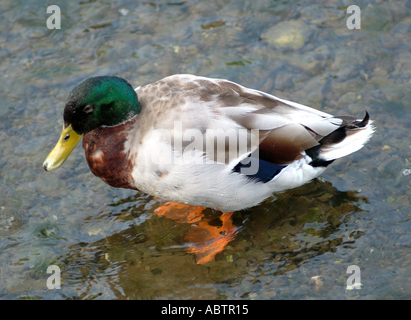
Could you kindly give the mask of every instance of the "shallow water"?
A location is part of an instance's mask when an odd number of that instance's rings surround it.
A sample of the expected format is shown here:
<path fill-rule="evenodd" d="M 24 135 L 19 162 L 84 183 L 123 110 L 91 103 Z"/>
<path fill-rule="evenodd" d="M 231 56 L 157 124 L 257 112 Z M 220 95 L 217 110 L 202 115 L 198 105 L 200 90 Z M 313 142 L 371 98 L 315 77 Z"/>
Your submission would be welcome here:
<path fill-rule="evenodd" d="M 410 125 L 411 85 L 411 1 L 355 1 L 361 9 L 361 29 L 351 30 L 346 27 L 348 0 L 320 1 L 179 1 L 82 1 L 78 2 L 54 1 L 62 10 L 61 29 L 47 30 L 47 5 L 38 0 L 1 0 L 0 22 L 0 298 L 6 299 L 409 299 L 411 295 Z M 110 74 L 126 78 L 136 87 L 175 73 L 186 73 L 223 78 L 331 113 L 362 116 L 367 109 L 378 131 L 363 149 L 332 164 L 321 177 L 302 187 L 272 197 L 257 207 L 234 213 L 232 221 L 237 228 L 236 237 L 208 264 L 196 264 L 196 255 L 187 251 L 186 235 L 194 226 L 154 214 L 162 201 L 138 192 L 111 188 L 89 171 L 82 148 L 78 147 L 60 170 L 47 174 L 42 168 L 42 163 L 60 135 L 64 103 L 70 90 L 80 81 L 91 76 Z M 46 269 L 55 264 L 61 269 L 61 289 L 48 290 Z M 361 289 L 347 290 L 347 267 L 357 265 L 361 271 Z M 208 210 L 207 217 L 218 219 L 219 214 Z"/>

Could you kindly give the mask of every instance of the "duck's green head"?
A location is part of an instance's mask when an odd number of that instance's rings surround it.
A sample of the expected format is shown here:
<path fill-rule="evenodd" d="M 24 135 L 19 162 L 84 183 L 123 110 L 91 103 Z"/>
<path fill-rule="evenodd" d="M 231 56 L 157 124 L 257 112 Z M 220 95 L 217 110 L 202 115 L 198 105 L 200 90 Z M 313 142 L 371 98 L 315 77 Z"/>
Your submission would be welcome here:
<path fill-rule="evenodd" d="M 141 110 L 136 93 L 132 87 L 126 80 L 113 76 L 101 76 L 87 79 L 74 88 L 69 95 L 64 111 L 64 121 L 63 130 L 60 139 L 55 147 L 46 159 L 43 166 L 46 171 L 52 171 L 58 169 L 64 162 L 81 139 L 83 135 L 97 128 L 104 126 L 115 126 L 124 122 L 136 116 Z"/>

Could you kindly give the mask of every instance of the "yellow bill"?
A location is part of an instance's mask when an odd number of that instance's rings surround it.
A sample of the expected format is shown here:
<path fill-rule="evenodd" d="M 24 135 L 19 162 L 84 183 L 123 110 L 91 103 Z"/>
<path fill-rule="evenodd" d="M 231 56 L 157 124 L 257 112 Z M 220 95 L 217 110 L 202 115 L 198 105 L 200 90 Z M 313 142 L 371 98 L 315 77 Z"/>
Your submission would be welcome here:
<path fill-rule="evenodd" d="M 83 136 L 78 134 L 73 130 L 70 124 L 66 129 L 63 125 L 63 131 L 60 138 L 58 142 L 46 159 L 43 166 L 46 171 L 53 171 L 59 168 L 64 162 L 68 157 L 73 150 L 80 141 Z"/>

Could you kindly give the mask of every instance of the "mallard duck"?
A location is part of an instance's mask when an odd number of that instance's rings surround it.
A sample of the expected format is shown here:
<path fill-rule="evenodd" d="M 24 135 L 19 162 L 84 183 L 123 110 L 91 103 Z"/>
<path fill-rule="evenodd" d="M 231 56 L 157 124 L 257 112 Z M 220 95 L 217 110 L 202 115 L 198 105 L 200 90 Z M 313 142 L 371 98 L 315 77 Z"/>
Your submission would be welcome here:
<path fill-rule="evenodd" d="M 372 135 L 374 130 L 367 112 L 362 120 L 352 116 L 334 116 L 294 102 L 284 100 L 263 92 L 247 88 L 230 81 L 183 74 L 170 76 L 151 84 L 134 89 L 126 80 L 113 76 L 102 76 L 90 78 L 77 85 L 69 95 L 65 106 L 63 131 L 57 144 L 43 164 L 45 171 L 53 171 L 60 167 L 82 138 L 87 162 L 92 172 L 113 187 L 139 190 L 161 199 L 228 212 L 236 211 L 257 205 L 272 194 L 303 185 L 323 172 L 334 160 L 348 155 L 362 148 Z"/>

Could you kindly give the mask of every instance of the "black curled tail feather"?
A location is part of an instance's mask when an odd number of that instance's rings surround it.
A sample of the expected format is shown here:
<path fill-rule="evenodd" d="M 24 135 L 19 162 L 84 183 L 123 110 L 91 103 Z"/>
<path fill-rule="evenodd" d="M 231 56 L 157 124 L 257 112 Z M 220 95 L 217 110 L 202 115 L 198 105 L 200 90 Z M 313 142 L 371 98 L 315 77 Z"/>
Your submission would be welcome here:
<path fill-rule="evenodd" d="M 363 128 L 367 126 L 369 122 L 369 114 L 366 110 L 365 112 L 366 112 L 365 116 L 363 120 L 359 122 L 357 119 L 357 121 L 352 124 L 355 125 L 356 128 Z"/>
<path fill-rule="evenodd" d="M 355 133 L 356 130 L 364 128 L 368 125 L 369 121 L 369 114 L 367 110 L 363 120 L 358 120 L 357 118 L 350 116 L 337 116 L 333 118 L 342 119 L 341 127 L 331 133 L 320 140 L 318 145 L 309 149 L 305 150 L 306 154 L 313 160 L 309 164 L 314 167 L 325 167 L 332 163 L 336 159 L 328 160 L 322 159 L 320 155 L 322 148 L 331 146 L 337 144 L 341 142 L 350 134 Z"/>
<path fill-rule="evenodd" d="M 323 138 L 319 141 L 320 145 L 324 147 L 324 146 L 331 145 L 339 143 L 344 140 L 349 132 L 354 130 L 363 128 L 367 126 L 369 122 L 369 115 L 367 111 L 364 118 L 364 119 L 360 121 L 356 118 L 351 116 L 337 116 L 333 118 L 335 118 L 344 120 L 339 128 Z"/>

